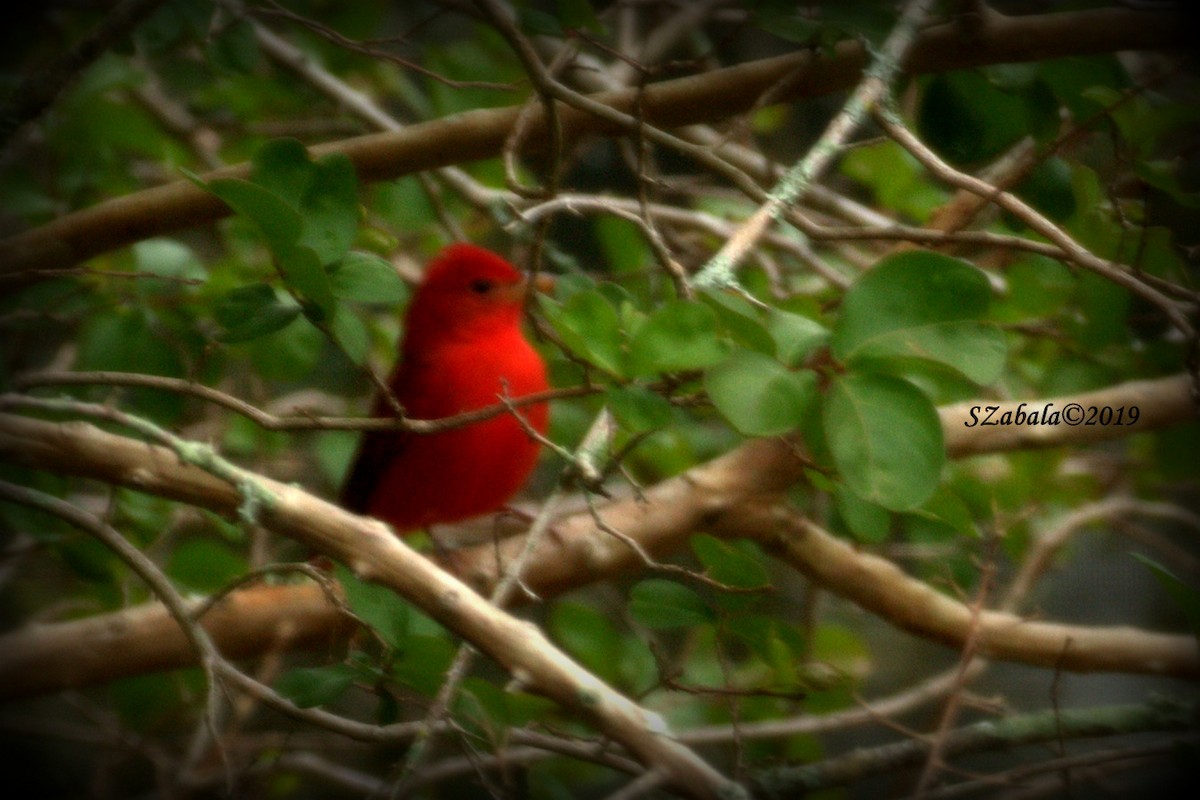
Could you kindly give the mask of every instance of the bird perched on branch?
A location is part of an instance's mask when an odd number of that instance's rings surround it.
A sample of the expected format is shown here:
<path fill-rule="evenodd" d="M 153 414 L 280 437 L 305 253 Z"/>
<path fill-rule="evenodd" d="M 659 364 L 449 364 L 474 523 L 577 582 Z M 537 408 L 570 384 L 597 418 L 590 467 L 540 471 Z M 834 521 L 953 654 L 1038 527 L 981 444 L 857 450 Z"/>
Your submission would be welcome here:
<path fill-rule="evenodd" d="M 454 244 L 435 257 L 407 308 L 400 361 L 389 379 L 389 388 L 410 419 L 435 420 L 495 405 L 505 397 L 515 400 L 548 389 L 544 362 L 522 333 L 521 322 L 528 282 L 517 269 L 495 253 L 470 244 Z M 435 524 L 455 522 L 499 510 L 524 484 L 536 463 L 540 446 L 529 431 L 546 432 L 548 411 L 545 402 L 516 407 L 481 422 L 427 434 L 399 431 L 372 431 L 365 434 L 341 494 L 344 508 L 389 522 L 401 536 Z M 372 414 L 385 417 L 393 413 L 386 398 L 377 399 Z"/>

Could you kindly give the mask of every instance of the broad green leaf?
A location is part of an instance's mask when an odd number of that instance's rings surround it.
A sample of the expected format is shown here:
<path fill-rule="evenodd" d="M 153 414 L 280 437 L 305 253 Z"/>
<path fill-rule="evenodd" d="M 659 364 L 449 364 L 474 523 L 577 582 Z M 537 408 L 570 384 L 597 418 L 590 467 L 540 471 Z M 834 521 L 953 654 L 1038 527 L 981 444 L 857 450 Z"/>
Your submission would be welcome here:
<path fill-rule="evenodd" d="M 384 643 L 396 650 L 402 650 L 408 642 L 410 609 L 409 605 L 391 590 L 379 585 L 366 583 L 341 565 L 336 565 L 335 573 L 344 591 L 347 602 L 354 614 L 379 635 Z"/>
<path fill-rule="evenodd" d="M 305 307 L 305 312 L 314 318 L 319 322 L 329 317 L 335 309 L 335 301 L 329 275 L 325 270 L 315 252 L 307 246 L 298 245 L 283 248 L 275 252 L 275 262 L 288 288 L 300 295 Z"/>
<path fill-rule="evenodd" d="M 718 338 L 715 312 L 703 303 L 683 300 L 673 300 L 659 307 L 634 333 L 630 346 L 631 372 L 636 375 L 648 375 L 653 373 L 703 369 L 719 361 L 727 353 L 727 347 Z"/>
<path fill-rule="evenodd" d="M 264 143 L 256 152 L 253 158 L 254 169 L 251 178 L 252 182 L 273 195 L 290 207 L 298 210 L 304 197 L 315 177 L 316 169 L 302 143 L 295 138 L 278 138 Z"/>
<path fill-rule="evenodd" d="M 362 364 L 366 359 L 369 349 L 370 342 L 368 332 L 362 320 L 347 307 L 343 306 L 337 309 L 331 321 L 331 330 L 335 340 L 350 360 L 356 364 Z"/>
<path fill-rule="evenodd" d="M 697 558 L 704 567 L 707 576 L 721 583 L 738 588 L 762 588 L 770 585 L 770 578 L 761 560 L 740 542 L 728 542 L 707 534 L 698 534 L 690 538 L 690 545 Z"/>
<path fill-rule="evenodd" d="M 907 358 L 931 361 L 950 367 L 976 383 L 989 383 L 1003 370 L 1006 352 L 1004 336 L 995 326 L 978 320 L 986 314 L 991 292 L 985 276 L 969 264 L 947 256 L 924 251 L 908 251 L 886 258 L 847 290 L 831 341 L 834 356 L 847 365 Z"/>
<path fill-rule="evenodd" d="M 138 271 L 166 277 L 188 280 L 206 280 L 208 271 L 190 247 L 176 240 L 165 238 L 152 238 L 137 243 L 132 247 Z"/>
<path fill-rule="evenodd" d="M 324 333 L 311 324 L 307 319 L 302 317 L 278 330 L 255 339 L 250 345 L 248 354 L 253 370 L 264 379 L 281 381 L 298 381 L 308 375 L 319 362 L 324 347 L 328 340 Z"/>
<path fill-rule="evenodd" d="M 467 677 L 462 683 L 454 703 L 455 719 L 468 726 L 468 730 L 475 734 L 487 736 L 490 731 L 497 731 L 509 726 L 509 716 L 505 694 L 502 688 L 490 681 L 476 677 Z"/>
<path fill-rule="evenodd" d="M 659 429 L 665 427 L 671 423 L 673 416 L 671 405 L 665 398 L 643 387 L 631 386 L 611 388 L 606 394 L 606 401 L 617 420 L 628 432 L 635 433 Z"/>
<path fill-rule="evenodd" d="M 408 636 L 404 657 L 393 665 L 392 674 L 397 681 L 424 695 L 433 696 L 444 683 L 446 673 L 454 658 L 457 646 L 443 635 L 426 635 L 413 633 Z"/>
<path fill-rule="evenodd" d="M 275 683 L 275 690 L 301 708 L 309 708 L 328 704 L 340 697 L 353 683 L 360 672 L 352 665 L 346 664 L 336 664 L 328 666 L 309 668 L 294 668 L 281 675 Z"/>
<path fill-rule="evenodd" d="M 83 371 L 92 370 L 130 372 L 182 378 L 187 372 L 176 332 L 168 328 L 163 317 L 146 307 L 134 307 L 100 311 L 91 315 L 80 330 L 74 368 Z M 149 417 L 160 423 L 173 423 L 184 410 L 185 399 L 177 393 L 163 390 L 138 388 L 123 390 L 122 409 Z"/>
<path fill-rule="evenodd" d="M 299 242 L 313 249 L 322 265 L 331 264 L 343 257 L 355 240 L 358 223 L 357 179 L 350 158 L 344 154 L 330 154 L 315 164 L 313 180 L 305 191 L 300 207 L 303 220 L 303 230 Z"/>
<path fill-rule="evenodd" d="M 193 590 L 203 592 L 214 592 L 245 572 L 248 566 L 242 555 L 218 539 L 194 537 L 183 540 L 177 545 L 172 553 L 167 572 L 170 577 Z"/>
<path fill-rule="evenodd" d="M 238 342 L 256 338 L 284 328 L 301 313 L 300 307 L 294 303 L 281 302 L 275 290 L 267 284 L 254 284 L 233 289 L 217 299 L 213 306 L 214 316 L 225 332 L 218 338 L 227 342 Z"/>
<path fill-rule="evenodd" d="M 905 526 L 909 538 L 915 541 L 944 541 L 949 538 L 962 536 L 977 537 L 978 531 L 969 509 L 960 497 L 946 487 L 940 487 L 924 504 L 905 515 Z"/>
<path fill-rule="evenodd" d="M 594 234 L 603 251 L 604 262 L 612 272 L 617 274 L 644 273 L 648 264 L 653 263 L 653 257 L 641 228 L 629 220 L 616 216 L 604 215 L 594 221 Z"/>
<path fill-rule="evenodd" d="M 835 493 L 835 506 L 842 521 L 857 540 L 867 543 L 876 544 L 884 541 L 889 533 L 891 517 L 887 509 L 860 497 L 845 485 L 839 485 Z"/>
<path fill-rule="evenodd" d="M 1070 165 L 1063 159 L 1058 157 L 1049 157 L 1038 164 L 1015 190 L 1019 196 L 1042 213 L 1056 221 L 1063 221 L 1071 217 L 1076 211 L 1076 202 Z"/>
<path fill-rule="evenodd" d="M 790 366 L 797 365 L 812 352 L 828 342 L 830 334 L 829 330 L 819 323 L 807 317 L 778 309 L 772 308 L 768 314 L 767 327 L 776 345 L 776 355 L 781 362 Z"/>
<path fill-rule="evenodd" d="M 1018 320 L 1057 313 L 1069 299 L 1076 285 L 1076 278 L 1059 262 L 1048 257 L 1035 254 L 1024 254 L 1012 262 L 1006 271 L 1007 292 L 997 311 L 1005 319 Z"/>
<path fill-rule="evenodd" d="M 737 617 L 736 624 L 729 627 L 730 634 L 748 645 L 758 658 L 774 671 L 773 685 L 788 688 L 795 687 L 798 683 L 797 665 L 805 660 L 805 649 L 804 637 L 794 628 L 771 614 L 744 614 Z"/>
<path fill-rule="evenodd" d="M 269 248 L 276 254 L 293 246 L 300 236 L 303 226 L 303 220 L 300 214 L 277 195 L 262 186 L 241 179 L 230 178 L 214 180 L 208 184 L 208 189 L 238 214 L 253 221 L 267 241 Z"/>
<path fill-rule="evenodd" d="M 727 331 L 735 342 L 747 348 L 772 357 L 776 355 L 776 343 L 760 319 L 759 312 L 743 297 L 723 291 L 707 291 L 699 293 L 699 298 L 716 312 L 720 326 Z"/>
<path fill-rule="evenodd" d="M 849 487 L 862 498 L 892 510 L 907 510 L 918 506 L 931 496 L 938 486 L 944 455 L 942 432 L 938 415 L 929 399 L 908 382 L 891 376 L 869 373 L 847 373 L 834 380 L 824 400 L 823 411 L 824 431 L 837 468 Z"/>
<path fill-rule="evenodd" d="M 934 210 L 946 202 L 947 192 L 929 180 L 928 174 L 914 156 L 892 141 L 887 140 L 855 147 L 843 156 L 840 163 L 841 169 L 845 174 L 872 190 L 879 204 L 924 222 Z"/>
<path fill-rule="evenodd" d="M 545 313 L 570 349 L 607 372 L 617 375 L 623 374 L 622 366 L 621 327 L 617 311 L 605 296 L 595 289 L 588 289 L 571 295 L 562 305 L 558 305 L 548 298 L 538 296 Z"/>
<path fill-rule="evenodd" d="M 593 607 L 579 603 L 567 601 L 555 604 L 550 619 L 550 629 L 555 639 L 587 668 L 610 682 L 617 676 L 621 660 L 622 638 L 620 633 L 607 618 Z"/>
<path fill-rule="evenodd" d="M 711 622 L 716 616 L 698 594 L 689 588 L 673 581 L 661 579 L 648 579 L 640 582 L 633 587 L 630 594 L 629 611 L 634 620 L 648 628 L 661 629 L 684 627 Z"/>
<path fill-rule="evenodd" d="M 740 350 L 706 372 L 704 380 L 705 389 L 717 409 L 739 432 L 751 436 L 767 436 L 785 433 L 799 426 L 810 408 L 816 393 L 816 374 L 808 370 L 793 372 L 769 357 L 753 351 Z"/>
<path fill-rule="evenodd" d="M 1059 123 L 1056 103 L 1048 89 L 1038 82 L 1017 92 L 999 87 L 981 70 L 962 70 L 943 73 L 928 79 L 917 116 L 919 131 L 931 147 L 954 163 L 972 163 L 994 158 L 1030 133 L 1044 134 Z"/>
<path fill-rule="evenodd" d="M 375 214 L 385 221 L 392 230 L 401 231 L 411 231 L 425 229 L 437 218 L 432 204 L 415 176 L 409 176 L 394 181 L 380 182 L 370 187 L 372 199 L 370 206 Z"/>
<path fill-rule="evenodd" d="M 391 264 L 383 258 L 366 253 L 352 251 L 331 271 L 330 280 L 333 295 L 339 299 L 368 303 L 393 305 L 401 303 L 408 295 L 407 287 Z"/>

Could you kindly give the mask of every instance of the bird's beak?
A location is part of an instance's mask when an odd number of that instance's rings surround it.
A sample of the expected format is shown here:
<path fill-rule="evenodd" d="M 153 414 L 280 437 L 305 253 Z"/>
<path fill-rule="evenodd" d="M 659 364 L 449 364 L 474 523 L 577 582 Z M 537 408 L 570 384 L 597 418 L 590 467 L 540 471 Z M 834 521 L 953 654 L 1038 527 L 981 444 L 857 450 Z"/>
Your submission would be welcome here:
<path fill-rule="evenodd" d="M 544 272 L 540 272 L 532 278 L 532 282 L 528 276 L 524 282 L 527 288 L 531 286 L 533 290 L 543 293 L 549 294 L 553 291 L 556 284 L 556 281 L 553 275 Z"/>
<path fill-rule="evenodd" d="M 539 273 L 531 278 L 528 274 L 517 283 L 501 288 L 498 297 L 504 302 L 523 304 L 525 300 L 531 291 L 547 293 L 551 292 L 555 285 L 555 279 L 552 275 L 545 273 Z"/>

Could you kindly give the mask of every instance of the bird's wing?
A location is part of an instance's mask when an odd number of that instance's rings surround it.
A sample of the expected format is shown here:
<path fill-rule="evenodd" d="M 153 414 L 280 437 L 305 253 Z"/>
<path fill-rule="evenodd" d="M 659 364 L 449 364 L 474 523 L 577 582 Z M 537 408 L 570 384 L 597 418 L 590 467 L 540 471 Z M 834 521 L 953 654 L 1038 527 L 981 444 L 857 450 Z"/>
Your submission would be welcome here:
<path fill-rule="evenodd" d="M 367 514 L 371 497 L 388 465 L 406 446 L 412 434 L 402 432 L 380 431 L 371 431 L 364 434 L 348 475 L 343 484 L 340 497 L 341 506 L 352 513 Z"/>

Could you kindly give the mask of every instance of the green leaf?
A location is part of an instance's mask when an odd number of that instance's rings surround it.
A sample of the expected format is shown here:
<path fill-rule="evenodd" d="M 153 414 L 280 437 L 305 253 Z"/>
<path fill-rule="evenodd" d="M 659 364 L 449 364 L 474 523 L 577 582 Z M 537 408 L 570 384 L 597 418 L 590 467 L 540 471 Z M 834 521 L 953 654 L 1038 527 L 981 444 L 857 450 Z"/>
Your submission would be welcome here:
<path fill-rule="evenodd" d="M 304 246 L 290 246 L 277 251 L 275 262 L 288 288 L 299 295 L 305 306 L 306 313 L 312 315 L 315 307 L 320 313 L 314 318 L 319 321 L 329 317 L 335 310 L 335 301 L 329 277 L 316 254 L 311 248 Z"/>
<path fill-rule="evenodd" d="M 1200 638 L 1200 589 L 1185 582 L 1164 566 L 1152 559 L 1138 553 L 1132 553 L 1133 557 L 1149 568 L 1157 580 L 1180 608 L 1196 636 Z"/>
<path fill-rule="evenodd" d="M 630 345 L 631 373 L 637 375 L 649 375 L 653 373 L 702 369 L 715 363 L 725 356 L 728 348 L 718 338 L 715 312 L 704 303 L 674 299 L 659 307 L 636 331 Z"/>
<path fill-rule="evenodd" d="M 248 565 L 242 555 L 217 539 L 196 537 L 183 540 L 173 551 L 166 572 L 175 580 L 193 590 L 208 593 L 216 591 L 246 571 Z"/>
<path fill-rule="evenodd" d="M 133 252 L 138 271 L 165 277 L 187 280 L 205 280 L 208 276 L 204 265 L 190 248 L 177 240 L 165 238 L 154 238 L 141 241 L 133 245 Z"/>
<path fill-rule="evenodd" d="M 816 374 L 808 370 L 793 372 L 767 356 L 749 350 L 739 350 L 724 361 L 708 370 L 704 380 L 705 389 L 718 410 L 739 432 L 751 436 L 767 436 L 785 433 L 798 427 L 811 407 L 816 391 Z"/>
<path fill-rule="evenodd" d="M 319 362 L 323 349 L 328 341 L 326 335 L 303 317 L 278 330 L 255 339 L 249 348 L 248 356 L 254 373 L 266 379 L 287 382 L 301 380 L 307 376 Z"/>
<path fill-rule="evenodd" d="M 356 237 L 358 222 L 357 180 L 352 163 L 346 154 L 335 153 L 324 157 L 315 164 L 313 180 L 306 189 L 299 209 L 303 219 L 303 230 L 299 242 L 313 249 L 322 265 L 334 263 L 346 254 Z"/>
<path fill-rule="evenodd" d="M 776 345 L 776 354 L 779 360 L 786 365 L 793 366 L 799 364 L 811 353 L 828 342 L 830 334 L 829 330 L 819 323 L 807 317 L 778 309 L 773 307 L 768 314 L 767 327 Z"/>
<path fill-rule="evenodd" d="M 284 328 L 301 313 L 300 307 L 294 303 L 281 302 L 275 290 L 267 284 L 261 283 L 236 288 L 217 298 L 213 306 L 214 316 L 225 332 L 218 338 L 226 342 L 240 342 L 256 338 Z"/>
<path fill-rule="evenodd" d="M 648 628 L 665 629 L 684 627 L 711 622 L 716 616 L 696 592 L 676 582 L 662 579 L 643 580 L 634 586 L 630 594 L 629 611 L 634 620 Z"/>
<path fill-rule="evenodd" d="M 945 190 L 932 183 L 920 162 L 894 141 L 886 140 L 855 147 L 843 156 L 839 166 L 845 174 L 872 190 L 878 202 L 890 209 L 894 209 L 919 221 L 925 221 L 934 210 L 945 203 L 947 196 Z"/>
<path fill-rule="evenodd" d="M 384 259 L 367 253 L 352 251 L 333 269 L 330 278 L 333 295 L 340 299 L 367 303 L 392 305 L 401 303 L 408 295 L 407 287 L 392 265 Z"/>
<path fill-rule="evenodd" d="M 725 291 L 707 291 L 699 293 L 699 298 L 715 311 L 721 328 L 728 332 L 735 343 L 772 357 L 776 355 L 776 342 L 760 320 L 758 311 L 743 297 Z"/>
<path fill-rule="evenodd" d="M 908 382 L 891 376 L 868 373 L 847 373 L 834 380 L 824 400 L 823 411 L 824 430 L 836 466 L 849 487 L 862 498 L 892 510 L 906 510 L 918 506 L 931 496 L 938 485 L 945 456 L 940 420 L 930 400 Z"/>
<path fill-rule="evenodd" d="M 410 607 L 405 601 L 388 588 L 364 582 L 339 563 L 335 568 L 336 577 L 342 586 L 348 605 L 357 617 L 378 634 L 382 641 L 395 650 L 402 650 L 408 642 Z"/>
<path fill-rule="evenodd" d="M 251 180 L 293 209 L 299 210 L 302 200 L 314 179 L 316 170 L 303 143 L 293 138 L 281 138 L 268 141 L 257 150 L 252 160 L 254 167 Z"/>
<path fill-rule="evenodd" d="M 618 675 L 621 662 L 622 642 L 621 634 L 605 616 L 591 606 L 567 601 L 556 603 L 550 617 L 550 629 L 555 639 L 585 666 L 606 681 L 610 681 Z"/>
<path fill-rule="evenodd" d="M 571 350 L 607 372 L 620 376 L 623 372 L 622 338 L 620 321 L 616 310 L 606 297 L 597 290 L 589 289 L 571 295 L 560 307 L 550 299 L 539 295 L 539 300 L 544 311 L 566 344 Z"/>
<path fill-rule="evenodd" d="M 637 386 L 614 387 L 606 393 L 606 401 L 617 420 L 628 432 L 636 433 L 664 428 L 670 424 L 673 418 L 672 406 L 665 398 L 643 387 Z"/>
<path fill-rule="evenodd" d="M 426 696 L 433 696 L 444 683 L 446 673 L 455 656 L 457 648 L 454 643 L 440 635 L 423 635 L 414 633 L 409 636 L 403 659 L 393 664 L 392 675 L 399 682 Z"/>
<path fill-rule="evenodd" d="M 958 536 L 978 537 L 978 531 L 969 509 L 959 496 L 945 487 L 941 487 L 920 507 L 913 510 L 905 516 L 905 525 L 909 538 L 918 541 L 943 541 Z"/>
<path fill-rule="evenodd" d="M 1076 212 L 1076 200 L 1072 180 L 1072 173 L 1069 165 L 1064 159 L 1057 157 L 1049 157 L 1038 163 L 1021 184 L 1016 189 L 1016 194 L 1053 220 L 1061 222 L 1071 217 Z"/>
<path fill-rule="evenodd" d="M 723 584 L 739 588 L 762 588 L 770 585 L 770 578 L 760 558 L 750 552 L 740 543 L 728 542 L 707 534 L 698 534 L 690 538 L 690 545 L 697 558 L 704 567 L 707 576 Z"/>
<path fill-rule="evenodd" d="M 917 115 L 919 132 L 933 148 L 955 163 L 973 163 L 994 158 L 1030 133 L 1044 133 L 1052 125 L 1057 125 L 1057 105 L 1050 92 L 1039 82 L 1018 91 L 1010 91 L 998 86 L 981 70 L 962 70 L 943 73 L 928 79 Z"/>
<path fill-rule="evenodd" d="M 887 509 L 860 497 L 844 485 L 839 485 L 835 493 L 835 505 L 839 516 L 856 539 L 864 543 L 877 544 L 884 541 L 889 533 L 891 518 Z"/>
<path fill-rule="evenodd" d="M 976 383 L 987 383 L 995 379 L 1003 368 L 1007 349 L 1002 332 L 993 325 L 978 321 L 987 311 L 991 292 L 984 274 L 965 262 L 944 255 L 922 251 L 907 251 L 885 259 L 848 289 L 831 340 L 833 355 L 848 366 L 870 362 L 877 368 L 880 361 L 907 358 L 935 362 L 952 368 Z"/>
<path fill-rule="evenodd" d="M 332 702 L 342 695 L 353 683 L 359 672 L 354 666 L 347 664 L 336 664 L 330 666 L 310 668 L 294 668 L 281 675 L 275 683 L 275 690 L 301 708 L 307 708 L 324 705 Z"/>
<path fill-rule="evenodd" d="M 337 309 L 331 321 L 331 329 L 333 337 L 349 359 L 356 364 L 362 364 L 366 359 L 369 349 L 369 335 L 365 325 L 360 318 L 349 309 L 343 306 Z"/>
<path fill-rule="evenodd" d="M 242 179 L 229 178 L 214 180 L 208 184 L 209 190 L 227 204 L 234 212 L 251 220 L 263 235 L 273 253 L 277 254 L 292 247 L 299 237 L 303 228 L 303 220 L 299 213 L 276 194 L 261 186 Z"/>

